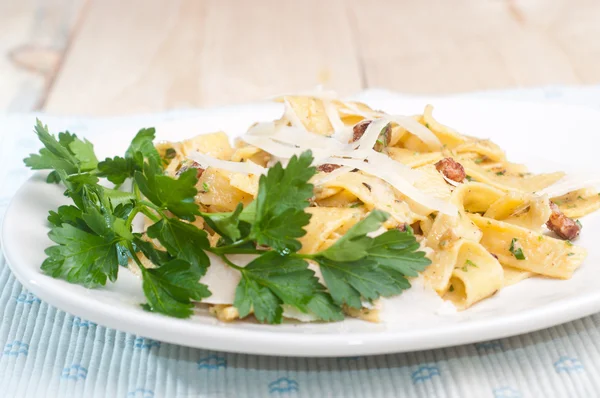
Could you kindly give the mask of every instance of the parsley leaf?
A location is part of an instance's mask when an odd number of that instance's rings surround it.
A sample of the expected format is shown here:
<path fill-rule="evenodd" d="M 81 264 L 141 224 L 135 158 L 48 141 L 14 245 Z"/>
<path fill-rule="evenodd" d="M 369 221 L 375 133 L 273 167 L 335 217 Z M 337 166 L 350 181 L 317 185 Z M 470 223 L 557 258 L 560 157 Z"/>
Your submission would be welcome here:
<path fill-rule="evenodd" d="M 403 284 L 399 284 L 384 270 L 378 267 L 375 261 L 366 258 L 357 261 L 345 262 L 333 261 L 322 257 L 317 259 L 319 263 L 322 274 L 330 293 L 335 303 L 339 305 L 345 304 L 351 307 L 358 308 L 362 307 L 361 297 L 369 300 L 373 300 L 383 296 L 389 296 L 400 293 L 403 289 L 408 287 Z"/>
<path fill-rule="evenodd" d="M 398 230 L 390 230 L 374 238 L 368 237 L 368 233 L 375 231 L 390 217 L 387 213 L 375 209 L 364 219 L 355 225 L 335 243 L 327 249 L 315 255 L 313 259 L 319 263 L 324 278 L 334 302 L 340 305 L 345 304 L 351 307 L 362 308 L 361 298 L 372 300 L 382 297 L 398 294 L 411 286 L 405 276 L 418 276 L 417 272 L 424 270 L 431 262 L 425 257 L 424 253 L 418 251 L 419 245 L 411 232 L 402 232 Z"/>
<path fill-rule="evenodd" d="M 240 282 L 236 290 L 234 305 L 238 310 L 241 317 L 246 317 L 253 309 L 255 317 L 261 322 L 281 323 L 283 311 L 281 307 L 283 303 L 291 305 L 304 312 L 308 312 L 308 305 L 316 293 L 325 289 L 319 283 L 313 271 L 309 269 L 307 262 L 302 259 L 281 255 L 275 251 L 268 251 L 255 259 L 245 267 L 239 269 L 242 275 Z M 312 307 L 317 307 L 324 304 L 315 302 Z M 327 310 L 324 308 L 319 311 L 325 315 Z M 327 314 L 330 317 L 335 316 Z"/>
<path fill-rule="evenodd" d="M 332 245 L 327 249 L 318 254 L 333 261 L 355 261 L 367 256 L 368 251 L 374 240 L 365 234 L 376 231 L 380 226 L 384 222 L 388 219 L 389 215 L 381 210 L 374 210 L 364 219 L 356 224 Z"/>
<path fill-rule="evenodd" d="M 83 230 L 86 230 L 87 232 L 91 232 L 85 223 L 82 219 L 82 210 L 72 205 L 63 205 L 58 208 L 57 211 L 50 211 L 48 217 L 48 221 L 54 226 L 59 227 L 63 224 L 69 224 Z"/>
<path fill-rule="evenodd" d="M 198 205 L 195 202 L 195 196 L 197 193 L 195 186 L 198 180 L 195 169 L 190 169 L 181 174 L 177 180 L 165 175 L 157 175 L 156 170 L 156 164 L 152 165 L 152 160 L 149 164 L 144 165 L 143 173 L 139 171 L 135 171 L 134 178 L 136 183 L 143 195 L 155 205 L 159 207 L 170 211 L 180 218 L 190 221 L 195 220 L 195 215 L 199 215 Z"/>
<path fill-rule="evenodd" d="M 135 234 L 133 241 L 134 248 L 141 252 L 146 257 L 154 264 L 159 266 L 170 261 L 174 259 L 170 254 L 164 251 L 158 249 L 154 247 L 152 243 L 145 240 L 142 240 L 140 234 Z"/>
<path fill-rule="evenodd" d="M 99 175 L 106 178 L 115 185 L 120 185 L 128 178 L 132 176 L 136 169 L 136 163 L 132 160 L 117 156 L 113 158 L 107 158 L 98 164 Z"/>
<path fill-rule="evenodd" d="M 72 283 L 82 284 L 87 287 L 91 287 L 99 285 L 105 285 L 107 278 L 112 281 L 116 281 L 118 270 L 117 241 L 112 234 L 101 236 L 79 229 L 69 224 L 63 224 L 62 226 L 53 228 L 49 234 L 50 239 L 59 245 L 52 246 L 45 250 L 48 257 L 41 266 L 42 270 L 51 276 L 57 278 L 62 278 Z"/>
<path fill-rule="evenodd" d="M 148 228 L 147 233 L 150 238 L 158 239 L 162 246 L 166 248 L 169 254 L 176 258 L 184 260 L 191 264 L 191 269 L 200 276 L 204 275 L 210 263 L 210 260 L 204 251 L 210 247 L 206 232 L 198 228 L 194 225 L 186 223 L 174 218 L 164 218 Z"/>
<path fill-rule="evenodd" d="M 111 158 L 107 158 L 98 164 L 99 175 L 105 177 L 114 184 L 119 185 L 123 183 L 127 178 L 133 177 L 135 171 L 142 171 L 144 167 L 144 160 L 146 159 L 159 170 L 162 160 L 159 153 L 155 147 L 153 141 L 155 137 L 155 128 L 146 128 L 139 131 L 133 139 L 123 158 L 118 156 Z"/>
<path fill-rule="evenodd" d="M 270 169 L 267 174 L 260 177 L 255 210 L 255 219 L 252 225 L 252 235 L 260 245 L 270 246 L 275 250 L 283 252 L 296 251 L 301 248 L 300 242 L 296 239 L 306 234 L 303 228 L 309 223 L 310 215 L 303 210 L 310 204 L 308 200 L 313 194 L 313 186 L 307 181 L 316 173 L 316 168 L 310 166 L 313 160 L 311 152 L 307 151 L 298 156 L 292 156 L 285 170 L 279 162 Z"/>
<path fill-rule="evenodd" d="M 313 296 L 307 305 L 308 310 L 314 314 L 320 319 L 327 322 L 340 321 L 344 319 L 344 316 L 339 306 L 335 304 L 331 296 L 324 292 L 316 292 Z"/>
<path fill-rule="evenodd" d="M 525 260 L 526 258 L 524 254 L 521 246 L 517 238 L 512 238 L 509 250 L 514 256 L 517 260 Z"/>
<path fill-rule="evenodd" d="M 149 161 L 159 165 L 162 161 L 159 153 L 155 147 L 153 141 L 155 137 L 155 128 L 146 128 L 140 130 L 135 136 L 125 154 L 125 159 L 136 159 L 136 153 L 141 153 L 144 159 L 148 159 Z M 142 165 L 138 163 L 138 167 Z"/>
<path fill-rule="evenodd" d="M 202 215 L 205 222 L 216 232 L 221 236 L 227 239 L 227 243 L 233 243 L 242 237 L 243 233 L 240 229 L 246 230 L 246 236 L 249 231 L 249 224 L 245 223 L 245 227 L 240 227 L 241 222 L 239 217 L 243 210 L 243 206 L 240 202 L 233 213 L 206 213 Z"/>
<path fill-rule="evenodd" d="M 190 300 L 195 300 L 199 301 L 207 297 L 211 294 L 206 286 L 198 282 L 198 274 L 192 270 L 192 266 L 188 262 L 178 259 L 174 259 L 156 268 L 147 269 L 141 266 L 143 281 L 142 287 L 148 303 L 141 306 L 146 310 L 180 318 L 186 318 L 192 315 L 193 304 Z"/>
<path fill-rule="evenodd" d="M 368 252 L 368 258 L 376 261 L 379 266 L 388 270 L 393 270 L 405 276 L 414 277 L 418 276 L 418 272 L 422 272 L 431 262 L 422 251 L 417 251 L 420 247 L 413 234 L 395 229 L 386 232 L 374 238 Z"/>
<path fill-rule="evenodd" d="M 49 133 L 47 126 L 45 126 L 37 119 L 34 130 L 40 140 L 45 146 L 36 154 L 32 154 L 24 160 L 25 165 L 35 170 L 42 170 L 47 169 L 54 170 L 48 177 L 48 182 L 58 182 L 60 179 L 56 170 L 61 170 L 66 175 L 70 175 L 82 171 L 89 171 L 95 169 L 98 162 L 93 150 L 93 146 L 88 140 L 82 141 L 77 136 L 67 132 L 59 134 L 58 140 Z"/>
<path fill-rule="evenodd" d="M 74 135 L 72 135 L 72 139 L 68 147 L 71 153 L 73 154 L 77 161 L 78 168 L 82 171 L 87 171 L 96 169 L 98 162 L 93 147 L 92 143 L 84 139 L 83 141 L 79 139 Z"/>
<path fill-rule="evenodd" d="M 469 267 L 473 267 L 478 268 L 477 264 L 476 264 L 472 261 L 469 259 L 468 258 L 465 262 L 465 263 L 460 269 L 464 272 L 468 272 L 469 268 Z"/>

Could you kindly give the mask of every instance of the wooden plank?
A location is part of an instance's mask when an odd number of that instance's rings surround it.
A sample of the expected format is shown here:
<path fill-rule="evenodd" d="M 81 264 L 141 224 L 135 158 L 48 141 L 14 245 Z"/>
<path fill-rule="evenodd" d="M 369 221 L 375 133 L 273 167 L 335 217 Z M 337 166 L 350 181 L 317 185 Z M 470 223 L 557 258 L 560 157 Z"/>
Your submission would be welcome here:
<path fill-rule="evenodd" d="M 25 111 L 36 109 L 43 100 L 48 86 L 51 81 L 58 66 L 74 26 L 83 8 L 84 0 L 47 0 L 43 1 L 27 0 L 0 0 L 0 111 Z"/>
<path fill-rule="evenodd" d="M 178 0 L 166 2 L 159 0 L 135 0 L 131 1 L 107 0 L 93 2 L 88 11 L 85 23 L 73 44 L 45 106 L 47 111 L 63 113 L 112 114 L 155 111 L 179 107 L 207 106 L 253 100 L 284 92 L 310 89 L 321 82 L 345 95 L 361 90 L 360 71 L 343 0 L 323 2 L 316 0 L 293 1 L 255 0 L 251 2 Z"/>
<path fill-rule="evenodd" d="M 383 0 L 374 5 L 369 2 L 354 0 L 350 8 L 354 28 L 358 42 L 367 85 L 412 93 L 441 93 L 551 84 L 596 83 L 600 81 L 600 43 L 597 39 L 600 33 L 600 2 L 593 0 L 558 0 L 551 2 L 539 0 L 522 1 L 470 0 L 439 1 L 429 0 L 416 2 Z"/>

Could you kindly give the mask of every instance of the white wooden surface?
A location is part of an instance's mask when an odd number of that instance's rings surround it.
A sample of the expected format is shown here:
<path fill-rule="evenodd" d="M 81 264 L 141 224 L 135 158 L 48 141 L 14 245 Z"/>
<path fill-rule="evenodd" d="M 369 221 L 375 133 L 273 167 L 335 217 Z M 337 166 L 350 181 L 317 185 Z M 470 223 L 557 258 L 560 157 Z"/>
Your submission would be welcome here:
<path fill-rule="evenodd" d="M 84 0 L 0 0 L 0 111 L 23 111 L 40 108 L 43 104 L 52 84 L 54 77 L 60 66 L 66 48 L 84 8 Z"/>
<path fill-rule="evenodd" d="M 314 0 L 292 1 L 264 0 L 243 1 L 227 0 L 21 0 L 0 0 L 0 111 L 22 111 L 41 109 L 60 114 L 93 114 L 102 115 L 157 111 L 175 108 L 209 106 L 253 100 L 280 93 L 309 89 L 320 83 L 345 95 L 370 87 L 382 87 L 410 93 L 445 93 L 551 84 L 600 84 L 600 0 L 423 0 L 419 1 L 389 0 Z"/>

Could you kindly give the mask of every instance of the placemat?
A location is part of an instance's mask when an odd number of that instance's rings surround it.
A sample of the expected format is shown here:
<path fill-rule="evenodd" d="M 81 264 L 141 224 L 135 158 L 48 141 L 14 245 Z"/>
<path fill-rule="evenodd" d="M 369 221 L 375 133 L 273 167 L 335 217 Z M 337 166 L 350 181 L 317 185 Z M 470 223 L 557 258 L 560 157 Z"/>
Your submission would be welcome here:
<path fill-rule="evenodd" d="M 110 329 L 68 314 L 48 305 L 24 289 L 12 275 L 4 259 L 0 259 L 0 397 L 109 397 L 136 398 L 193 397 L 481 397 L 508 398 L 543 397 L 600 397 L 600 314 L 541 331 L 511 338 L 437 350 L 375 356 L 336 358 L 284 358 L 215 352 L 173 345 Z M 40 117 L 56 131 L 66 129 L 95 141 L 108 128 L 138 128 L 142 120 L 163 121 L 193 115 L 193 109 L 162 114 L 104 119 L 56 117 L 42 114 L 0 115 L 0 215 L 4 211 L 13 193 L 30 174 L 20 160 L 29 153 L 37 151 L 39 145 L 31 131 L 36 117 Z M 600 108 L 600 87 L 554 87 L 465 94 L 469 96 L 571 103 Z M 364 101 L 373 96 L 399 95 L 381 90 L 369 90 L 357 96 Z"/>

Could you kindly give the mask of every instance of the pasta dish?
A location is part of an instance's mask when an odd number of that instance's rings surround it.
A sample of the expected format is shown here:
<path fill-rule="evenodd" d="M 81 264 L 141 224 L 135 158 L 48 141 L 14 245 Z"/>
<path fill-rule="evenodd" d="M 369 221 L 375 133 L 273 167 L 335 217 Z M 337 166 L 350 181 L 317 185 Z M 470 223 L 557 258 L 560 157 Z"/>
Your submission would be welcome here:
<path fill-rule="evenodd" d="M 116 189 L 80 189 L 87 197 L 71 195 L 90 235 L 105 236 L 86 218 L 88 202 L 101 203 L 98 213 L 111 218 L 116 237 L 115 259 L 142 277 L 149 310 L 176 316 L 189 316 L 187 309 L 200 302 L 221 321 L 231 321 L 253 315 L 261 322 L 276 323 L 286 318 L 308 321 L 335 321 L 347 316 L 380 322 L 381 298 L 397 295 L 418 281 L 459 310 L 465 310 L 510 285 L 535 277 L 569 279 L 586 258 L 586 249 L 575 244 L 582 229 L 580 218 L 600 208 L 600 197 L 596 189 L 571 183 L 562 171 L 535 175 L 525 165 L 509 162 L 503 149 L 489 140 L 463 135 L 433 118 L 433 106 L 427 105 L 421 115 L 408 116 L 388 114 L 358 102 L 343 101 L 326 91 L 309 95 L 290 95 L 279 98 L 284 110 L 280 119 L 252 124 L 246 133 L 232 143 L 225 132 L 206 133 L 180 142 L 158 142 L 150 149 L 139 132 L 126 155 L 55 176 L 74 193 L 72 175 L 104 177 L 119 187 L 129 177 L 135 185 L 131 195 L 122 200 Z M 53 276 L 69 279 L 76 272 L 66 268 L 67 249 L 57 230 L 50 235 L 59 249 L 50 248 L 43 269 Z M 142 231 L 118 229 L 140 215 L 144 220 Z M 54 228 L 79 228 L 63 214 Z"/>

